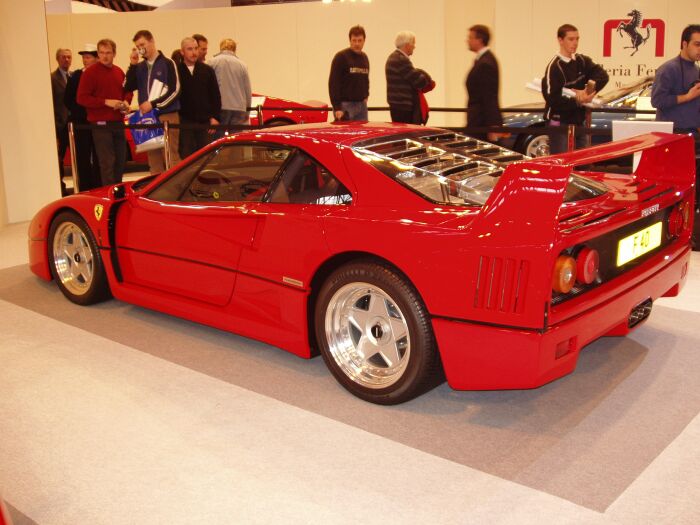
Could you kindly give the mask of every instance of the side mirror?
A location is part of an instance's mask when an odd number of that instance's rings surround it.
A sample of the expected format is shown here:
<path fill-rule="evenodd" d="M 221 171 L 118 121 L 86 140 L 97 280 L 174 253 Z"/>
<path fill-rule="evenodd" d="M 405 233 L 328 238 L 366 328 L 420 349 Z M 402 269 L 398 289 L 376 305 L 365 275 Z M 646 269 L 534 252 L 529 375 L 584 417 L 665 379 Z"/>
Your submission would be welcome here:
<path fill-rule="evenodd" d="M 111 188 L 110 192 L 110 196 L 111 200 L 115 201 L 119 201 L 129 197 L 127 196 L 133 192 L 129 189 L 128 191 L 126 184 L 121 183 L 116 185 Z"/>

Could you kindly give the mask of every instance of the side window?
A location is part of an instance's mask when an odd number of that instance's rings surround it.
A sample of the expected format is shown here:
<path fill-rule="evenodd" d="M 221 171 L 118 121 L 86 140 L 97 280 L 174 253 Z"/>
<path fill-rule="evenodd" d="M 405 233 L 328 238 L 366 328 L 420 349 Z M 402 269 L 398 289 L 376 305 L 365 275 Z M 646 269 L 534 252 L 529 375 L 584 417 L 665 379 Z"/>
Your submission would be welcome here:
<path fill-rule="evenodd" d="M 170 202 L 176 202 L 180 200 L 203 165 L 209 157 L 207 154 L 184 167 L 179 171 L 170 177 L 149 193 L 148 197 L 157 201 Z"/>
<path fill-rule="evenodd" d="M 261 201 L 279 170 L 289 155 L 291 150 L 280 146 L 270 145 L 230 144 L 221 147 L 200 164 L 196 161 L 171 177 L 166 182 L 151 193 L 149 197 L 160 200 L 173 200 L 181 202 L 216 202 Z M 171 199 L 176 194 L 177 198 Z"/>
<path fill-rule="evenodd" d="M 297 151 L 287 164 L 270 197 L 270 202 L 277 203 L 337 205 L 349 204 L 352 200 L 352 196 L 345 186 L 324 167 L 302 151 Z"/>

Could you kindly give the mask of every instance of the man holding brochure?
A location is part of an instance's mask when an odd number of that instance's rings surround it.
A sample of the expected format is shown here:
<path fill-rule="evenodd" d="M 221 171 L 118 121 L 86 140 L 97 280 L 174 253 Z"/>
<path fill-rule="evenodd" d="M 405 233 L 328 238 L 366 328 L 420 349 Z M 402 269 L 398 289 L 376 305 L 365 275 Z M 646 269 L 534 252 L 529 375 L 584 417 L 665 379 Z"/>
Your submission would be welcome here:
<path fill-rule="evenodd" d="M 155 109 L 159 121 L 171 124 L 179 124 L 178 111 L 180 107 L 179 97 L 180 93 L 180 86 L 177 68 L 174 62 L 157 49 L 152 33 L 147 30 L 140 30 L 134 35 L 133 40 L 135 46 L 130 57 L 130 66 L 126 74 L 125 90 L 130 91 L 138 90 L 139 111 L 144 115 Z M 163 149 L 148 151 L 149 166 L 151 174 L 158 174 L 166 169 Z M 179 130 L 171 129 L 168 136 L 169 142 L 169 167 L 180 161 L 178 152 Z"/>

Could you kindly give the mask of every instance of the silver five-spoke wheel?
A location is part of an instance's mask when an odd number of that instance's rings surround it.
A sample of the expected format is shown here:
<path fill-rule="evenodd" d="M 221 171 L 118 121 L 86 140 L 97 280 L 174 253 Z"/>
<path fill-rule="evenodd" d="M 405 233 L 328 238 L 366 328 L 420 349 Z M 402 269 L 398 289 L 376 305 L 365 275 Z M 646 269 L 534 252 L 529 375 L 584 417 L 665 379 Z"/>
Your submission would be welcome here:
<path fill-rule="evenodd" d="M 100 253 L 92 232 L 82 217 L 73 211 L 64 211 L 56 216 L 51 225 L 49 233 L 49 262 L 52 274 L 63 294 L 72 301 L 78 304 L 85 305 L 98 302 L 110 297 L 110 292 Z"/>
<path fill-rule="evenodd" d="M 381 404 L 396 404 L 409 400 L 438 384 L 442 379 L 442 368 L 436 347 L 429 314 L 419 294 L 406 277 L 384 262 L 363 259 L 340 266 L 328 276 L 320 287 L 316 300 L 314 317 L 316 341 L 326 364 L 340 384 L 356 396 L 368 401 Z"/>
<path fill-rule="evenodd" d="M 53 240 L 53 259 L 57 277 L 66 289 L 76 295 L 83 295 L 88 291 L 93 280 L 94 272 L 94 255 L 89 244 L 88 240 L 83 232 L 76 224 L 66 221 L 58 227 Z"/>
<path fill-rule="evenodd" d="M 347 376 L 362 386 L 369 388 L 379 388 L 391 385 L 401 377 L 406 367 L 410 354 L 410 335 L 405 317 L 392 298 L 383 290 L 368 283 L 351 283 L 340 288 L 331 299 L 326 312 L 325 329 L 331 355 Z"/>

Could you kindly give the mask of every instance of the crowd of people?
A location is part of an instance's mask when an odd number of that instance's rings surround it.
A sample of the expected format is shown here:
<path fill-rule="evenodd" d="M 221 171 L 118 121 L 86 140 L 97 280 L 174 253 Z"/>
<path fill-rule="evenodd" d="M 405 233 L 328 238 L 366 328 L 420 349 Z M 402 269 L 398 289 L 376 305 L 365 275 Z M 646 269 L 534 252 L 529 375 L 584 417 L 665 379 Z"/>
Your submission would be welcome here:
<path fill-rule="evenodd" d="M 126 72 L 114 63 L 118 47 L 112 39 L 101 39 L 96 45 L 88 44 L 79 52 L 83 62 L 83 69 L 71 71 L 72 55 L 69 49 L 59 49 L 56 54 L 58 68 L 51 75 L 58 151 L 59 173 L 63 174 L 63 161 L 68 143 L 67 122 L 75 124 L 76 163 L 81 191 L 122 181 L 127 155 L 127 144 L 123 126 L 125 115 L 129 112 L 135 92 L 140 114 L 150 116 L 161 123 L 176 124 L 168 132 L 168 151 L 158 148 L 147 151 L 150 172 L 155 175 L 165 169 L 165 155 L 169 156 L 171 165 L 193 153 L 213 140 L 218 125 L 248 125 L 248 108 L 253 100 L 247 66 L 236 55 L 236 42 L 228 37 L 220 42 L 220 52 L 207 62 L 208 41 L 202 34 L 195 34 L 182 40 L 177 61 L 165 56 L 158 48 L 153 34 L 147 30 L 140 30 L 134 34 L 129 66 Z"/>
<path fill-rule="evenodd" d="M 184 38 L 170 59 L 159 51 L 151 31 L 141 30 L 134 35 L 129 67 L 126 73 L 113 63 L 117 50 L 114 40 L 104 39 L 81 50 L 84 69 L 70 72 L 72 57 L 70 49 L 58 49 L 56 53 L 57 68 L 51 75 L 59 163 L 61 167 L 68 143 L 67 122 L 93 125 L 90 129 L 78 128 L 75 134 L 77 163 L 81 190 L 122 181 L 126 155 L 126 144 L 122 124 L 135 91 L 140 113 L 147 114 L 155 109 L 157 121 L 180 125 L 169 130 L 169 156 L 172 164 L 196 151 L 223 133 L 213 127 L 247 125 L 252 93 L 247 65 L 236 56 L 236 42 L 228 37 L 222 40 L 217 54 L 207 61 L 208 41 L 201 33 Z M 550 127 L 584 124 L 586 106 L 609 81 L 606 70 L 590 58 L 577 52 L 580 36 L 576 26 L 565 24 L 557 29 L 559 51 L 547 64 L 542 81 L 542 94 L 545 102 L 544 119 Z M 700 58 L 700 25 L 688 25 L 681 35 L 680 53 L 659 68 L 653 87 L 652 105 L 657 108 L 657 120 L 672 120 L 676 131 L 693 134 L 697 146 L 700 124 L 700 83 L 697 62 Z M 424 94 L 435 88 L 435 82 L 427 72 L 412 65 L 411 57 L 416 47 L 416 34 L 402 30 L 395 37 L 395 47 L 385 62 L 387 98 L 392 122 L 426 124 L 429 110 Z M 349 46 L 335 54 L 331 63 L 328 87 L 334 117 L 338 120 L 368 120 L 368 109 L 370 61 L 363 49 L 367 38 L 364 28 L 358 25 L 349 28 Z M 467 106 L 467 127 L 478 130 L 502 127 L 499 99 L 499 68 L 497 59 L 489 47 L 491 32 L 485 25 L 474 25 L 468 29 L 466 41 L 468 49 L 475 54 L 474 64 L 466 76 Z M 148 152 L 150 173 L 160 173 L 165 168 L 163 148 Z M 550 149 L 552 153 L 564 152 L 568 147 L 565 134 L 556 133 L 551 136 Z M 501 134 L 492 131 L 476 134 L 495 142 Z M 578 134 L 576 147 L 584 147 L 584 135 Z"/>

